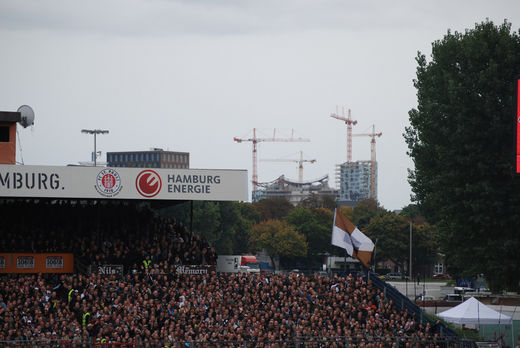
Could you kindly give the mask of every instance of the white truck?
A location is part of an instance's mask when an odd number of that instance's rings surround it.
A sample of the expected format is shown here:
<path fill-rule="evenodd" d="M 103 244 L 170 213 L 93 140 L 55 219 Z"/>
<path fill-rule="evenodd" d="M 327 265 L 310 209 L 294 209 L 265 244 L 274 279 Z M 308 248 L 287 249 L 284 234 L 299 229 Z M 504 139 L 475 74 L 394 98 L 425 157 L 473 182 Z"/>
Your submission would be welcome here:
<path fill-rule="evenodd" d="M 238 273 L 260 273 L 260 263 L 255 256 L 247 255 L 219 255 L 217 259 L 217 264 L 216 268 L 217 272 Z"/>

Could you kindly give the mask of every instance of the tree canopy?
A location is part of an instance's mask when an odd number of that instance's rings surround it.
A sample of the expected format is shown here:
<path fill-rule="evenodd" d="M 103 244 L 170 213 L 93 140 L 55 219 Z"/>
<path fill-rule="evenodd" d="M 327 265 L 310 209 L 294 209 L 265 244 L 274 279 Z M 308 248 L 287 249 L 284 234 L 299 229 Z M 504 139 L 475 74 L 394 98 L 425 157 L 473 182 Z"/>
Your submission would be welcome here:
<path fill-rule="evenodd" d="M 289 213 L 285 220 L 291 225 L 294 226 L 295 230 L 304 235 L 309 245 L 309 256 L 316 256 L 322 254 L 331 250 L 332 215 L 331 211 L 324 208 L 320 208 L 310 209 L 302 207 L 297 207 Z"/>
<path fill-rule="evenodd" d="M 352 222 L 360 229 L 362 229 L 369 224 L 371 219 L 380 213 L 384 213 L 386 212 L 379 204 L 376 200 L 370 198 L 362 201 L 357 204 L 353 209 Z"/>
<path fill-rule="evenodd" d="M 288 257 L 303 256 L 307 255 L 307 249 L 308 245 L 304 235 L 298 232 L 290 225 L 287 222 L 279 220 L 267 220 L 253 226 L 250 233 L 249 244 L 251 251 L 258 251 L 264 249 L 271 257 L 278 256 L 284 256 Z"/>
<path fill-rule="evenodd" d="M 254 207 L 259 213 L 262 221 L 273 219 L 283 219 L 294 207 L 288 200 L 284 198 L 269 198 L 267 199 L 263 199 L 257 202 L 252 203 Z"/>
<path fill-rule="evenodd" d="M 377 260 L 391 260 L 400 266 L 404 270 L 404 264 L 409 260 L 409 224 L 405 218 L 390 212 L 389 214 L 381 214 L 372 218 L 364 230 L 376 245 L 377 251 Z"/>
<path fill-rule="evenodd" d="M 410 125 L 404 134 L 415 168 L 408 174 L 415 200 L 428 221 L 437 224 L 441 235 L 441 245 L 451 272 L 467 276 L 484 273 L 491 287 L 495 289 L 519 290 L 520 272 L 520 239 L 517 232 L 520 221 L 520 178 L 513 177 L 513 162 L 514 156 L 513 137 L 516 118 L 513 97 L 513 78 L 520 73 L 520 39 L 518 33 L 511 31 L 511 24 L 506 22 L 498 26 L 488 20 L 463 33 L 447 33 L 444 38 L 433 43 L 430 61 L 420 52 L 417 57 L 417 79 L 413 82 L 417 90 L 418 102 L 417 108 L 409 112 Z"/>

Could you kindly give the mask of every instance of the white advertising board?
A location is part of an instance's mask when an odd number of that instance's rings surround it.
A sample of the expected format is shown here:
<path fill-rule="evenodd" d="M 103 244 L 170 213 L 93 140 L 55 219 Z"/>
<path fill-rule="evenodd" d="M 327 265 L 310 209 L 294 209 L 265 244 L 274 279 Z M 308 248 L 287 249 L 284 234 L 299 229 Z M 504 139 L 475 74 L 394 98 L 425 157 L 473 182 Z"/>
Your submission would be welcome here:
<path fill-rule="evenodd" d="M 0 197 L 20 197 L 98 199 L 135 199 L 176 200 L 242 201 L 247 201 L 247 170 L 168 169 L 124 168 L 68 166 L 67 167 L 47 166 L 0 165 Z"/>

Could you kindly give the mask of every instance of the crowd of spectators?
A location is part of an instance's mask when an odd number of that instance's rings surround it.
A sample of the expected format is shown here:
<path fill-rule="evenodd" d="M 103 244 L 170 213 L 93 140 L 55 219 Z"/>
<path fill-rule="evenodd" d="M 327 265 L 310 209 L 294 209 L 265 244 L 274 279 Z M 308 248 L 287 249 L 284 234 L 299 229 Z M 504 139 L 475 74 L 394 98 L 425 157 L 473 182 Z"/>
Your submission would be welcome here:
<path fill-rule="evenodd" d="M 218 274 L 213 272 L 205 275 L 152 275 L 145 272 L 122 277 L 94 275 L 64 275 L 54 280 L 32 275 L 0 279 L 0 340 L 24 340 L 71 339 L 84 342 L 94 341 L 129 343 L 148 342 L 154 346 L 170 346 L 180 342 L 218 342 L 231 341 L 244 342 L 303 341 L 318 337 L 337 340 L 329 346 L 340 346 L 347 339 L 351 346 L 392 347 L 398 338 L 426 346 L 439 338 L 429 325 L 423 326 L 414 316 L 396 308 L 391 301 L 386 300 L 383 293 L 360 276 L 333 277 L 309 276 L 294 274 Z"/>
<path fill-rule="evenodd" d="M 73 203 L 68 201 L 27 202 L 19 201 L 1 205 L 3 220 L 0 226 L 0 252 L 34 252 L 73 253 L 78 266 L 84 265 L 83 272 L 88 267 L 94 268 L 99 265 L 112 264 L 124 265 L 125 271 L 142 269 L 145 265 L 144 261 L 150 261 L 150 265 L 160 265 L 162 271 L 167 272 L 177 265 L 216 265 L 216 252 L 210 246 L 206 239 L 190 233 L 184 225 L 174 219 L 159 216 L 146 205 L 140 206 L 135 204 L 115 203 Z"/>
<path fill-rule="evenodd" d="M 159 216 L 146 206 L 118 204 L 107 207 L 99 203 L 81 204 L 53 202 L 17 202 L 2 205 L 3 223 L 0 227 L 0 252 L 73 252 L 76 261 L 93 267 L 106 264 L 122 264 L 126 271 L 120 275 L 104 275 L 76 270 L 74 274 L 0 275 L 0 341 L 71 340 L 85 342 L 147 343 L 151 346 L 174 346 L 180 342 L 250 342 L 252 347 L 264 342 L 297 342 L 328 338 L 323 346 L 340 347 L 348 340 L 351 347 L 393 347 L 398 339 L 424 346 L 434 346 L 439 338 L 434 328 L 422 324 L 406 311 L 398 309 L 382 292 L 361 276 L 352 275 L 324 277 L 317 275 L 287 274 L 209 273 L 188 275 L 175 272 L 178 265 L 216 265 L 216 254 L 205 239 L 191 234 L 181 222 Z M 30 218 L 20 219 L 20 213 L 25 208 L 33 214 Z"/>

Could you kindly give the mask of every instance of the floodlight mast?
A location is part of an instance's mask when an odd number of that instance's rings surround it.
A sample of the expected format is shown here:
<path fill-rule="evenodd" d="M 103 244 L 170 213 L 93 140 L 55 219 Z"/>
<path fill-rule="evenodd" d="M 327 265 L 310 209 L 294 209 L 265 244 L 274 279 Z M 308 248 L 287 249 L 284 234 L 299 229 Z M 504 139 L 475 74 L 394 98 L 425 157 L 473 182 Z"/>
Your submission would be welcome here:
<path fill-rule="evenodd" d="M 94 136 L 94 166 L 97 166 L 97 155 L 96 142 L 96 138 L 97 134 L 108 134 L 109 132 L 108 130 L 94 129 L 95 130 L 83 129 L 82 128 L 81 133 L 88 134 L 93 134 Z"/>

